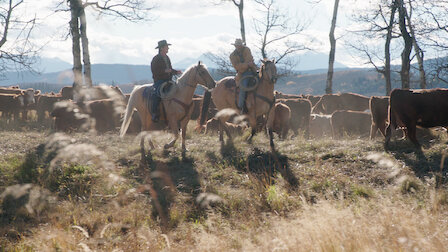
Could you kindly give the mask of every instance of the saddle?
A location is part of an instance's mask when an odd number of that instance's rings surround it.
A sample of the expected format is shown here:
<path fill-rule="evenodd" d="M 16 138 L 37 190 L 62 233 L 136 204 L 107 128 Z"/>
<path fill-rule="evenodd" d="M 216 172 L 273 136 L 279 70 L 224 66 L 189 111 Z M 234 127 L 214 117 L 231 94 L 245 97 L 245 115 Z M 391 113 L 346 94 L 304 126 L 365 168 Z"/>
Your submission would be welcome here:
<path fill-rule="evenodd" d="M 163 100 L 171 100 L 181 105 L 185 111 L 185 115 L 178 121 L 182 121 L 185 117 L 193 104 L 193 100 L 190 104 L 185 104 L 172 95 L 176 92 L 178 88 L 177 84 L 173 81 L 168 81 L 163 83 L 159 89 L 159 94 L 157 94 L 161 99 L 159 106 L 159 110 L 161 109 L 163 113 L 160 113 L 161 117 L 161 121 L 166 119 L 166 113 L 164 105 Z M 151 99 L 152 96 L 156 91 L 153 85 L 151 85 L 144 88 L 142 95 L 146 103 L 147 108 L 150 112 L 152 104 Z"/>
<path fill-rule="evenodd" d="M 236 105 L 238 108 L 238 95 L 240 91 L 240 87 L 236 85 L 236 81 L 234 77 L 229 77 L 223 84 L 226 89 L 232 90 L 234 93 L 235 106 Z M 245 91 L 248 93 L 255 92 L 256 88 L 258 84 L 258 79 L 255 77 L 249 81 L 249 90 Z"/>

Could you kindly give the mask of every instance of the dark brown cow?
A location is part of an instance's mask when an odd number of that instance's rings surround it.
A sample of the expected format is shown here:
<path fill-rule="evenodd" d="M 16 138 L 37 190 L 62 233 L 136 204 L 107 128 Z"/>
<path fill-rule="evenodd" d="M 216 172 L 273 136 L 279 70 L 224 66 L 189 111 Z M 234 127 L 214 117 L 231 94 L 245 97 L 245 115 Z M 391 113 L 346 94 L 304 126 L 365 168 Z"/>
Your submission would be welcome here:
<path fill-rule="evenodd" d="M 298 130 L 300 129 L 304 131 L 307 138 L 309 135 L 309 128 L 311 109 L 311 103 L 308 99 L 300 98 L 294 99 L 281 99 L 277 100 L 277 101 L 287 105 L 291 111 L 290 127 L 296 137 L 298 134 Z"/>
<path fill-rule="evenodd" d="M 275 115 L 273 125 L 273 132 L 277 133 L 280 139 L 284 139 L 288 136 L 287 135 L 290 125 L 291 112 L 290 108 L 286 104 L 280 103 L 276 103 L 274 107 L 275 111 Z"/>
<path fill-rule="evenodd" d="M 369 98 L 365 96 L 357 94 L 351 93 L 344 93 L 340 94 L 327 94 L 322 96 L 318 103 L 312 108 L 312 113 L 316 113 L 331 114 L 337 110 L 365 111 L 365 110 L 369 109 Z"/>
<path fill-rule="evenodd" d="M 125 107 L 124 103 L 118 102 L 114 99 L 102 99 L 100 100 L 87 101 L 85 104 L 86 108 L 86 112 L 88 113 L 91 118 L 95 119 L 95 130 L 102 133 L 107 131 L 114 130 L 115 128 L 120 126 L 120 119 Z"/>
<path fill-rule="evenodd" d="M 376 132 L 379 130 L 383 136 L 385 136 L 385 132 L 388 121 L 388 117 L 389 97 L 387 96 L 372 96 L 369 101 L 369 105 L 371 113 L 371 124 L 370 139 L 374 139 L 376 135 Z"/>
<path fill-rule="evenodd" d="M 426 89 L 416 90 L 394 89 L 390 94 L 389 119 L 390 123 L 386 129 L 386 135 L 385 146 L 388 147 L 392 133 L 391 128 L 406 127 L 405 133 L 411 141 L 417 148 L 421 147 L 416 136 L 416 126 L 427 128 L 439 126 L 448 126 L 448 89 Z"/>
<path fill-rule="evenodd" d="M 24 106 L 24 98 L 22 94 L 17 95 L 15 94 L 0 94 L 0 110 L 2 113 L 2 117 L 6 119 L 10 119 L 13 114 L 14 116 L 14 120 L 17 120 L 19 115 L 20 111 L 22 111 Z"/>
<path fill-rule="evenodd" d="M 371 125 L 371 117 L 370 113 L 366 112 L 356 111 L 338 110 L 333 113 L 331 117 L 331 125 L 334 139 L 343 136 L 344 132 L 350 135 L 356 134 L 361 135 L 368 135 L 370 131 Z"/>
<path fill-rule="evenodd" d="M 38 121 L 41 122 L 46 118 L 46 113 L 50 114 L 53 109 L 55 103 L 62 100 L 63 99 L 61 95 L 59 94 L 42 94 L 37 97 L 36 106 L 36 110 L 38 118 Z"/>
<path fill-rule="evenodd" d="M 75 103 L 70 100 L 63 100 L 55 103 L 54 108 L 50 115 L 55 118 L 55 131 L 63 131 L 68 132 L 73 131 L 82 130 L 86 131 L 91 129 L 92 123 L 89 116 L 81 112 L 81 108 Z"/>

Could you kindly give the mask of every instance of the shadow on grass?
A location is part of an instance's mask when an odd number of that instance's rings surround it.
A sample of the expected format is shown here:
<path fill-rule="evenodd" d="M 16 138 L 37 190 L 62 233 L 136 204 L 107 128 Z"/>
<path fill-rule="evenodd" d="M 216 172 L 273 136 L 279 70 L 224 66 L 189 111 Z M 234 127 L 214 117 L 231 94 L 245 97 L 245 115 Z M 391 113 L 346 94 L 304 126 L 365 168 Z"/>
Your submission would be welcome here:
<path fill-rule="evenodd" d="M 441 164 L 444 154 L 443 152 L 437 151 L 430 151 L 431 145 L 430 138 L 419 138 L 419 142 L 421 143 L 424 150 L 414 147 L 416 146 L 407 139 L 403 139 L 391 141 L 386 149 L 386 151 L 392 154 L 396 159 L 404 162 L 406 166 L 410 167 L 414 172 L 417 177 L 421 179 L 427 176 L 433 176 L 439 174 L 439 173 L 444 174 L 448 172 L 448 168 L 446 164 L 441 168 Z M 438 182 L 444 184 L 448 182 L 446 178 Z"/>
<path fill-rule="evenodd" d="M 267 182 L 271 183 L 275 183 L 275 179 L 278 171 L 292 188 L 297 188 L 299 184 L 297 179 L 289 167 L 288 162 L 288 157 L 277 152 L 265 152 L 261 151 L 256 147 L 248 157 L 246 164 L 246 171 L 251 174 L 261 182 L 265 183 Z"/>
<path fill-rule="evenodd" d="M 183 192 L 192 195 L 190 203 L 193 204 L 197 196 L 201 191 L 201 186 L 198 174 L 194 165 L 194 160 L 190 158 L 180 158 L 176 156 L 171 157 L 166 161 L 153 160 L 153 159 L 150 153 L 146 154 L 142 148 L 142 158 L 138 173 L 141 178 L 143 183 L 146 185 L 152 199 L 151 202 L 153 206 L 152 217 L 155 218 L 159 217 L 161 221 L 161 227 L 163 232 L 165 232 L 174 225 L 170 220 L 170 210 L 173 203 L 178 192 Z"/>

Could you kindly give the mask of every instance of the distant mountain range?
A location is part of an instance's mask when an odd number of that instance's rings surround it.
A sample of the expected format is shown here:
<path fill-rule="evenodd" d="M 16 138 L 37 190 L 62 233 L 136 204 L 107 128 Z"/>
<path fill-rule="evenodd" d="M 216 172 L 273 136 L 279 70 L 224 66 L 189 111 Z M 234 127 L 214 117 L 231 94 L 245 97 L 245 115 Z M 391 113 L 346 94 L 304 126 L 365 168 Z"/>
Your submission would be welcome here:
<path fill-rule="evenodd" d="M 0 86 L 18 85 L 23 88 L 31 87 L 39 89 L 43 92 L 58 92 L 63 86 L 72 85 L 73 79 L 71 65 L 58 59 L 42 59 L 43 69 L 52 70 L 58 70 L 54 72 L 44 72 L 38 75 L 28 72 L 9 72 L 4 75 L 5 79 L 0 81 Z M 385 95 L 385 82 L 382 75 L 372 69 L 360 68 L 348 68 L 338 62 L 335 66 L 335 73 L 333 77 L 333 92 L 352 92 L 367 95 Z M 149 65 L 107 64 L 92 64 L 92 77 L 94 85 L 101 84 L 118 85 L 127 93 L 131 92 L 135 84 L 152 83 L 152 76 Z M 297 74 L 279 79 L 276 85 L 275 89 L 282 92 L 294 94 L 312 94 L 316 95 L 323 94 L 325 91 L 327 72 L 326 66 L 323 66 L 323 58 L 318 55 L 307 59 L 310 63 L 312 58 L 315 60 L 315 66 L 322 68 L 309 70 L 300 70 Z M 188 58 L 173 64 L 177 69 L 184 69 L 198 62 L 200 60 L 206 64 L 215 80 L 219 80 L 221 77 L 214 68 L 214 64 L 203 55 L 199 58 Z M 400 87 L 399 78 L 398 74 L 394 73 L 392 88 Z M 431 83 L 429 87 L 447 87 L 442 83 Z M 416 88 L 418 87 L 418 82 L 414 81 L 411 85 Z M 197 92 L 203 92 L 200 87 Z"/>

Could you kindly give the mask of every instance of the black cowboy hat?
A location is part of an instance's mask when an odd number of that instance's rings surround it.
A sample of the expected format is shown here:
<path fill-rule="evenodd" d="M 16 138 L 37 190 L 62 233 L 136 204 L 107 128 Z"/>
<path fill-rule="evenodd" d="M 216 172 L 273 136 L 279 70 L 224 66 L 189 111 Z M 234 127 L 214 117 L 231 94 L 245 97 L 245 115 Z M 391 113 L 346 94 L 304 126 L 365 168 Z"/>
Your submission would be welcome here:
<path fill-rule="evenodd" d="M 172 44 L 167 43 L 167 41 L 165 40 L 160 40 L 162 41 L 158 41 L 158 45 L 155 49 L 161 48 L 168 45 L 168 46 Z"/>

